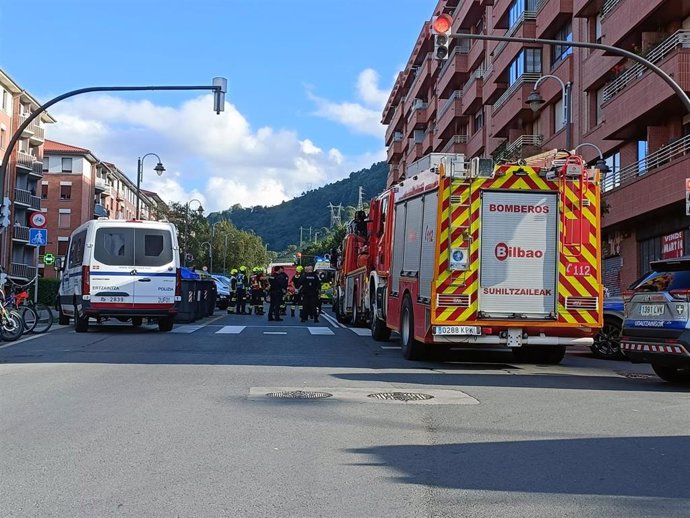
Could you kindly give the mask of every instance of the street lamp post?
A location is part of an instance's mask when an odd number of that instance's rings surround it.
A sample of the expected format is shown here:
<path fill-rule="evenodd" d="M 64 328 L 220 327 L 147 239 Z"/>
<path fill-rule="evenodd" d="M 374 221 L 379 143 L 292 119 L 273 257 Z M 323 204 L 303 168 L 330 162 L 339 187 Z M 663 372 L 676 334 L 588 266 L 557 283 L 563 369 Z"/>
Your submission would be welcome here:
<path fill-rule="evenodd" d="M 189 252 L 189 216 L 190 204 L 195 201 L 199 203 L 199 207 L 198 209 L 200 213 L 203 213 L 203 207 L 201 201 L 195 198 L 190 200 L 186 203 L 185 216 L 185 250 L 184 265 L 187 266 L 187 256 Z"/>
<path fill-rule="evenodd" d="M 574 148 L 573 152 L 576 152 L 579 148 L 587 146 L 592 147 L 598 152 L 599 156 L 599 160 L 595 163 L 595 167 L 600 170 L 600 171 L 604 176 L 611 171 L 608 165 L 604 159 L 602 151 L 599 147 L 592 143 L 585 142 L 580 144 Z"/>
<path fill-rule="evenodd" d="M 155 156 L 158 160 L 158 162 L 154 169 L 158 176 L 161 176 L 165 170 L 160 158 L 157 154 L 153 153 L 148 153 L 142 157 L 138 158 L 137 171 L 136 211 L 136 220 L 140 219 L 140 199 L 141 195 L 140 190 L 140 185 L 142 180 L 143 172 L 143 165 L 144 159 L 150 156 Z"/>
<path fill-rule="evenodd" d="M 572 107 L 572 82 L 565 83 L 556 75 L 542 75 L 536 82 L 532 91 L 526 101 L 534 113 L 538 112 L 545 101 L 538 91 L 538 87 L 540 83 L 547 79 L 554 79 L 558 81 L 562 88 L 563 110 L 563 117 L 566 130 L 566 149 L 570 151 L 572 144 L 572 126 L 571 128 L 572 117 L 571 113 Z"/>

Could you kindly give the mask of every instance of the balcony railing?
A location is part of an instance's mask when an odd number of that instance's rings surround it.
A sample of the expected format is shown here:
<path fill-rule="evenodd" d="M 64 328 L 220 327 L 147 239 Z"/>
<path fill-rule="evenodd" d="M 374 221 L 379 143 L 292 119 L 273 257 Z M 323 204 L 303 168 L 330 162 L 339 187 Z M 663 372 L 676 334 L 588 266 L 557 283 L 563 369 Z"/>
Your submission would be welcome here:
<path fill-rule="evenodd" d="M 20 204 L 25 205 L 31 207 L 31 192 L 23 189 L 15 188 L 15 198 L 14 202 Z"/>
<path fill-rule="evenodd" d="M 440 120 L 443 116 L 450 108 L 455 101 L 461 98 L 462 91 L 456 89 L 451 95 L 445 102 L 439 111 L 437 115 L 437 120 Z"/>
<path fill-rule="evenodd" d="M 535 4 L 531 4 L 527 7 L 531 7 L 532 9 L 524 11 L 515 23 L 506 32 L 504 36 L 509 37 L 514 36 L 524 22 L 529 21 L 536 20 L 537 10 Z M 493 60 L 496 60 L 509 42 L 501 41 L 495 48 L 493 53 L 494 55 Z"/>
<path fill-rule="evenodd" d="M 10 277 L 15 278 L 19 278 L 29 280 L 33 279 L 36 275 L 36 269 L 34 266 L 18 263 L 13 262 L 10 266 Z"/>
<path fill-rule="evenodd" d="M 483 66 L 480 66 L 472 72 L 469 78 L 463 86 L 460 96 L 465 94 L 476 80 L 480 78 L 486 78 L 489 74 L 491 70 L 491 67 L 487 68 Z"/>
<path fill-rule="evenodd" d="M 96 177 L 95 182 L 95 188 L 102 191 L 106 190 L 108 186 L 107 181 L 103 178 Z"/>
<path fill-rule="evenodd" d="M 19 226 L 21 225 L 14 225 L 12 233 L 12 239 L 18 241 L 27 242 L 28 244 L 29 238 L 29 227 Z"/>
<path fill-rule="evenodd" d="M 415 100 L 414 104 L 412 106 L 407 118 L 408 123 L 416 113 L 418 110 L 422 110 L 427 108 L 429 104 L 425 101 L 419 100 Z"/>
<path fill-rule="evenodd" d="M 690 30 L 684 29 L 676 32 L 657 46 L 652 49 L 646 57 L 647 60 L 655 64 L 662 60 L 677 48 L 690 48 Z M 609 83 L 604 87 L 603 96 L 603 102 L 610 100 L 626 88 L 631 83 L 643 76 L 649 70 L 641 64 L 636 62 L 619 75 L 615 80 Z"/>
<path fill-rule="evenodd" d="M 620 2 L 622 0 L 605 0 L 602 6 L 601 11 L 601 17 L 603 18 L 607 16 Z"/>
<path fill-rule="evenodd" d="M 25 129 L 33 134 L 36 139 L 44 140 L 45 136 L 44 128 L 35 120 Z M 20 124 L 24 123 L 30 114 L 22 115 L 19 116 Z"/>
<path fill-rule="evenodd" d="M 624 185 L 640 177 L 653 170 L 668 164 L 673 160 L 690 155 L 690 134 L 675 141 L 652 153 L 649 153 L 645 158 L 627 166 L 621 168 L 617 171 L 611 172 L 607 174 L 602 183 L 602 191 L 609 191 Z"/>
<path fill-rule="evenodd" d="M 28 153 L 21 151 L 17 151 L 17 165 L 24 167 L 28 169 L 32 169 L 33 165 L 36 161 L 36 157 Z"/>
<path fill-rule="evenodd" d="M 439 73 L 438 78 L 442 77 L 449 65 L 457 54 L 468 54 L 470 49 L 470 39 L 460 39 L 458 44 L 448 58 L 444 63 Z"/>
<path fill-rule="evenodd" d="M 449 141 L 441 150 L 442 154 L 448 152 L 454 145 L 459 144 L 466 144 L 469 139 L 468 135 L 453 135 Z"/>
<path fill-rule="evenodd" d="M 522 135 L 515 140 L 507 145 L 505 149 L 505 154 L 508 155 L 521 150 L 523 148 L 528 146 L 541 147 L 543 143 L 543 135 Z"/>
<path fill-rule="evenodd" d="M 422 64 L 416 67 L 415 72 L 415 78 L 410 87 L 409 92 L 411 92 L 415 90 L 418 81 L 425 75 L 423 70 L 427 61 L 431 59 L 432 53 L 429 51 L 423 59 Z"/>
<path fill-rule="evenodd" d="M 30 175 L 42 178 L 43 176 L 43 163 L 41 162 L 35 162 L 32 167 L 32 169 L 30 173 L 29 172 Z"/>
<path fill-rule="evenodd" d="M 499 97 L 493 106 L 492 113 L 494 113 L 500 109 L 510 98 L 513 94 L 525 84 L 532 83 L 536 83 L 541 76 L 541 74 L 525 73 Z"/>

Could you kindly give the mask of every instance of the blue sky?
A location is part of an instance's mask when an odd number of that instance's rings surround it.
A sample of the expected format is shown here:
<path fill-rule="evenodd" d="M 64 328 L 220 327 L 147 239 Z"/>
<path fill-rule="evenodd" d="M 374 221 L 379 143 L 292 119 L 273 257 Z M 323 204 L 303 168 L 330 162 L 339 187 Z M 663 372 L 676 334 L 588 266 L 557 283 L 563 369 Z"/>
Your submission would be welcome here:
<path fill-rule="evenodd" d="M 207 84 L 215 75 L 229 78 L 228 110 L 218 117 L 212 112 L 210 99 L 203 92 L 88 95 L 55 106 L 51 113 L 60 121 L 48 130 L 48 137 L 91 149 L 99 158 L 115 162 L 132 177 L 137 155 L 156 151 L 169 169 L 159 180 L 150 170 L 144 173 L 144 187 L 160 190 L 164 198 L 181 200 L 189 196 L 202 196 L 207 207 L 217 209 L 232 205 L 272 204 L 341 177 L 386 156 L 379 119 L 381 106 L 391 88 L 394 76 L 406 63 L 423 21 L 431 16 L 436 0 L 351 0 L 334 2 L 306 0 L 206 0 L 202 1 L 164 0 L 0 0 L 0 67 L 42 102 L 68 90 L 92 85 Z"/>

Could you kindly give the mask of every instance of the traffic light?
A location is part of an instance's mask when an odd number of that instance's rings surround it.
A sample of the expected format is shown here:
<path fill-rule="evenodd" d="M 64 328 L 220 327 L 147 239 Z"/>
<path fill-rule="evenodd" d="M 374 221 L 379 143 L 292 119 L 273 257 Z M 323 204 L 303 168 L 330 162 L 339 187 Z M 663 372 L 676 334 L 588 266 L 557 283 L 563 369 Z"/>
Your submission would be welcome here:
<path fill-rule="evenodd" d="M 449 14 L 442 14 L 432 19 L 432 33 L 434 37 L 434 55 L 437 60 L 443 61 L 448 59 L 449 55 L 449 49 L 451 40 L 452 18 Z"/>

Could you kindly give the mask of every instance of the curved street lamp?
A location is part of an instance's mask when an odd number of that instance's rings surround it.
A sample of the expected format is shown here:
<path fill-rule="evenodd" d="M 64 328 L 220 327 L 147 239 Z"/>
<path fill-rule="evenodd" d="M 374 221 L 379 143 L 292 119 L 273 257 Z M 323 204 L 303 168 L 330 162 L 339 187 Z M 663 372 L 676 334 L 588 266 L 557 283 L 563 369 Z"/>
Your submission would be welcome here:
<path fill-rule="evenodd" d="M 189 214 L 190 206 L 192 202 L 198 202 L 199 206 L 197 210 L 201 216 L 203 213 L 203 206 L 201 201 L 195 198 L 193 198 L 185 204 L 186 209 L 185 212 L 185 248 L 184 265 L 187 266 L 187 262 L 189 235 Z"/>
<path fill-rule="evenodd" d="M 138 158 L 137 171 L 137 188 L 136 211 L 136 220 L 140 219 L 140 199 L 141 195 L 140 190 L 140 185 L 142 180 L 143 174 L 143 163 L 146 158 L 150 156 L 154 156 L 157 158 L 158 162 L 154 169 L 158 176 L 161 176 L 165 170 L 165 169 L 160 158 L 157 154 L 153 153 L 148 153 L 142 157 Z"/>
<path fill-rule="evenodd" d="M 594 144 L 586 142 L 575 147 L 574 152 L 576 152 L 579 148 L 587 146 L 595 148 L 599 155 L 599 159 L 595 162 L 595 167 L 600 170 L 601 174 L 605 177 L 611 170 L 608 165 L 604 159 L 603 154 L 600 148 Z"/>
<path fill-rule="evenodd" d="M 532 91 L 527 98 L 526 102 L 535 114 L 545 102 L 545 101 L 538 91 L 538 87 L 540 83 L 547 79 L 556 79 L 560 84 L 562 89 L 563 109 L 563 118 L 566 131 L 566 149 L 570 150 L 572 145 L 571 124 L 571 98 L 572 82 L 564 83 L 558 76 L 547 74 L 540 77 L 535 84 Z"/>

